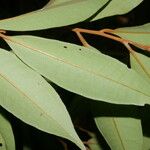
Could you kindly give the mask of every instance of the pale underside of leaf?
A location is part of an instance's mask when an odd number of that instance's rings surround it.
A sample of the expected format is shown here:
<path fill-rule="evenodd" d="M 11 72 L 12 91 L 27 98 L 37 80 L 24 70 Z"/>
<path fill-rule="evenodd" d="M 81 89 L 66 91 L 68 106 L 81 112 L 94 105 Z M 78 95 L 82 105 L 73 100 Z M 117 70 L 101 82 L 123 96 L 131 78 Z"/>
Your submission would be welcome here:
<path fill-rule="evenodd" d="M 150 85 L 131 69 L 128 69 L 125 65 L 114 59 L 110 57 L 104 55 L 100 53 L 88 52 L 88 49 L 83 47 L 58 41 L 45 39 L 31 36 L 16 36 L 11 38 L 11 40 L 6 39 L 6 40 L 18 57 L 34 69 L 50 80 L 62 87 L 74 92 L 93 99 L 105 101 L 113 103 L 128 104 L 132 104 L 143 105 L 146 103 L 150 103 L 150 99 L 149 92 L 150 88 L 148 88 Z"/>
<path fill-rule="evenodd" d="M 95 18 L 92 20 L 95 20 L 114 15 L 126 13 L 138 5 L 142 0 L 135 0 L 129 1 L 131 0 L 126 0 L 118 2 L 118 0 L 69 0 L 71 1 L 67 0 L 59 1 L 61 0 L 57 1 L 50 1 L 46 6 L 39 10 L 35 11 L 15 17 L 7 19 L 1 20 L 0 23 L 0 29 L 7 30 L 23 31 L 30 30 L 37 30 L 51 28 L 64 26 L 73 24 L 84 21 L 91 18 Z M 116 9 L 116 2 L 117 4 L 117 11 Z M 82 14 L 81 12 L 82 9 Z"/>
<path fill-rule="evenodd" d="M 143 137 L 143 146 L 142 150 L 150 150 L 150 137 L 144 136 Z"/>
<path fill-rule="evenodd" d="M 7 150 L 6 145 L 4 138 L 1 133 L 1 130 L 0 132 L 0 143 L 1 147 L 0 145 L 0 150 Z"/>
<path fill-rule="evenodd" d="M 102 1 L 96 0 L 92 0 L 94 1 L 88 0 L 78 0 L 76 1 L 70 1 L 68 4 L 68 2 L 63 5 L 59 5 L 59 7 L 54 7 L 43 8 L 39 10 L 35 11 L 25 14 L 16 17 L 5 19 L 0 21 L 0 29 L 7 30 L 25 31 L 26 30 L 37 30 L 51 28 L 57 27 L 64 26 L 77 23 L 77 22 L 81 22 L 87 19 L 97 12 L 108 0 L 100 0 Z M 81 10 L 85 10 L 81 12 Z"/>
<path fill-rule="evenodd" d="M 145 24 L 140 26 L 131 27 L 119 28 L 115 30 L 114 31 L 113 33 L 125 39 L 127 39 L 137 43 L 149 46 L 150 44 L 150 23 Z"/>
<path fill-rule="evenodd" d="M 133 45 L 140 47 L 141 49 L 144 49 L 144 45 L 147 49 L 149 48 L 150 50 L 150 23 L 145 24 L 140 26 L 130 27 L 121 28 L 114 30 L 114 32 L 113 33 L 121 37 L 122 38 L 132 41 Z M 130 55 L 131 65 L 131 67 L 139 73 L 143 75 L 149 80 L 150 80 L 150 63 L 149 65 L 150 60 L 149 57 L 143 55 L 133 51 Z M 143 44 L 143 48 L 142 46 Z M 140 46 L 141 44 L 141 47 Z"/>
<path fill-rule="evenodd" d="M 143 69 L 139 64 L 135 58 L 136 57 L 133 57 L 130 53 L 130 56 L 131 68 L 135 70 L 145 78 L 146 78 L 147 81 L 150 82 L 150 58 L 142 54 L 135 52 L 134 52 L 136 55 L 140 63 L 143 65 L 144 69 L 143 71 Z"/>
<path fill-rule="evenodd" d="M 43 9 L 47 9 L 56 7 L 60 7 L 69 5 L 73 5 L 77 3 L 80 3 L 84 1 L 88 1 L 86 0 L 52 0 L 48 2 L 43 8 Z"/>
<path fill-rule="evenodd" d="M 141 128 L 140 121 L 136 119 L 128 118 L 104 117 L 95 118 L 95 121 L 98 128 L 101 132 L 108 143 L 112 150 L 141 150 L 142 146 L 142 132 Z M 133 132 L 133 136 L 132 134 Z"/>
<path fill-rule="evenodd" d="M 135 107 L 131 107 L 119 105 L 112 105 L 105 103 L 99 103 L 101 104 L 96 103 L 92 105 L 92 110 L 97 127 L 102 134 L 112 150 L 140 150 L 142 149 L 143 139 L 141 123 L 140 119 L 137 119 L 129 116 L 133 115 L 136 116 L 137 110 L 137 108 Z"/>
<path fill-rule="evenodd" d="M 4 147 L 6 147 L 7 150 L 15 150 L 15 144 L 13 132 L 10 124 L 7 119 L 5 119 L 3 115 L 1 113 L 0 111 L 0 144 L 1 142 L 0 150 L 1 150 L 2 147 L 2 150 L 5 149 Z"/>
<path fill-rule="evenodd" d="M 0 52 L 0 66 L 2 66 L 0 70 L 0 80 L 1 84 L 0 89 L 0 102 L 1 106 L 7 110 L 12 113 L 17 117 L 27 123 L 37 128 L 46 132 L 54 134 L 68 139 L 78 145 L 81 149 L 85 149 L 82 143 L 79 139 L 74 129 L 67 111 L 61 100 L 57 94 L 54 90 L 42 77 L 22 63 L 17 58 L 14 54 L 5 51 L 1 49 Z"/>
<path fill-rule="evenodd" d="M 108 6 L 101 11 L 93 20 L 97 20 L 102 18 L 115 15 L 119 15 L 124 14 L 128 12 L 140 4 L 143 0 L 133 0 L 135 1 L 131 0 L 110 0 Z"/>

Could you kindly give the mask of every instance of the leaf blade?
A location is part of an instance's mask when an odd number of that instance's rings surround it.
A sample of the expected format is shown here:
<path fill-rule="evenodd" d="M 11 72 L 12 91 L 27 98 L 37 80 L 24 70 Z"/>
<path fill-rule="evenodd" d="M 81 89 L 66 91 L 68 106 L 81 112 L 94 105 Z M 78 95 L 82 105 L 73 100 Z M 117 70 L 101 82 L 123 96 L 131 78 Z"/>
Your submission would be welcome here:
<path fill-rule="evenodd" d="M 17 17 L 1 20 L 0 23 L 0 29 L 9 30 L 21 31 L 32 30 L 38 30 L 42 29 L 51 28 L 69 25 L 72 24 L 79 22 L 81 22 L 87 19 L 100 8 L 108 1 L 106 0 L 100 0 L 102 1 L 96 0 L 92 1 L 88 0 L 78 0 L 76 1 L 70 1 L 69 4 L 62 5 L 58 7 L 51 7 L 45 8 L 29 13 Z M 81 14 L 79 10 L 84 10 Z M 70 14 L 72 15 L 67 15 Z"/>
<path fill-rule="evenodd" d="M 136 71 L 145 78 L 146 78 L 147 81 L 150 82 L 150 58 L 142 54 L 135 52 L 134 52 L 136 57 L 138 58 L 139 62 L 137 62 L 137 61 L 133 55 L 131 54 L 130 53 L 130 58 L 131 68 L 135 70 Z M 142 68 L 141 66 L 142 64 Z"/>
<path fill-rule="evenodd" d="M 125 0 L 123 1 L 119 0 L 121 1 L 115 0 L 111 0 L 108 6 L 101 11 L 93 20 L 101 19 L 102 18 L 115 15 L 124 14 L 128 12 L 137 6 L 143 1 L 141 0 L 134 0 L 134 2 L 132 1 Z"/>
<path fill-rule="evenodd" d="M 91 105 L 93 106 L 92 109 L 93 113 L 95 116 L 95 122 L 97 126 L 97 127 L 102 134 L 112 150 L 130 150 L 134 149 L 136 150 L 140 150 L 142 149 L 143 141 L 142 129 L 140 120 L 132 117 L 129 115 L 136 115 L 136 108 L 133 108 L 131 109 L 127 107 L 121 106 L 119 105 L 118 107 L 114 105 L 106 104 L 98 104 L 96 105 Z M 123 114 L 123 118 L 122 116 Z"/>
<path fill-rule="evenodd" d="M 38 74 L 22 63 L 17 58 L 14 54 L 5 51 L 1 49 L 0 52 L 0 66 L 2 66 L 0 70 L 0 84 L 1 82 L 0 91 L 0 105 L 10 112 L 23 121 L 43 131 L 59 136 L 66 138 L 70 140 L 80 147 L 80 148 L 84 150 L 84 146 L 77 135 L 73 127 L 71 120 L 67 111 L 60 98 L 52 87 Z M 66 122 L 63 121 L 66 120 Z"/>
<path fill-rule="evenodd" d="M 121 1 L 117 11 L 116 12 L 116 7 L 112 9 L 112 5 L 116 0 L 110 1 L 110 3 L 110 7 L 108 3 L 108 8 L 107 10 L 107 5 L 103 12 L 99 11 L 104 7 L 105 3 L 106 5 L 109 1 L 110 0 L 100 0 L 102 1 L 96 0 L 92 0 L 94 1 L 88 0 L 75 0 L 77 1 L 71 0 L 66 0 L 62 1 L 57 1 L 49 2 L 46 6 L 39 10 L 8 19 L 1 20 L 0 23 L 0 29 L 7 30 L 20 31 L 24 31 L 37 30 L 51 28 L 64 26 L 74 24 L 80 22 L 82 22 L 90 18 L 94 15 L 95 16 L 98 12 L 98 15 L 93 19 L 95 20 L 114 15 L 116 14 L 125 13 L 127 12 L 136 6 L 142 1 L 140 0 L 132 0 L 132 3 L 130 0 L 126 0 L 125 3 L 128 3 L 128 5 L 124 5 L 124 2 Z M 126 7 L 123 6 L 128 6 L 125 11 L 121 11 Z M 117 6 L 118 4 L 119 3 L 117 1 Z M 83 10 L 82 12 L 81 14 L 81 10 Z M 67 14 L 72 14 L 70 15 Z"/>
<path fill-rule="evenodd" d="M 2 115 L 1 110 L 0 112 L 0 142 L 1 144 L 0 149 L 5 150 L 15 150 L 15 144 L 13 132 L 10 124 L 6 118 Z"/>
<path fill-rule="evenodd" d="M 113 103 L 126 104 L 144 105 L 145 103 L 149 103 L 149 90 L 148 88 L 150 85 L 139 76 L 132 70 L 127 68 L 125 65 L 114 59 L 99 53 L 92 52 L 92 48 L 88 53 L 88 49 L 83 47 L 63 42 L 30 36 L 16 36 L 11 38 L 11 40 L 6 40 L 18 57 L 41 74 L 58 85 L 71 91 L 92 99 L 105 101 Z M 130 97 L 129 101 L 126 101 L 127 95 Z M 139 83 L 143 82 L 144 86 Z M 117 90 L 120 90 L 120 94 L 119 94 Z M 108 69 L 110 67 L 113 69 Z M 143 98 L 145 101 L 144 103 Z"/>
<path fill-rule="evenodd" d="M 137 43 L 145 45 L 149 45 L 150 43 L 150 23 L 148 23 L 143 25 L 131 27 L 119 28 L 113 31 L 113 33 L 121 37 L 132 41 Z"/>
<path fill-rule="evenodd" d="M 1 133 L 0 134 L 0 138 L 1 150 L 7 150 L 6 147 L 5 141 Z"/>

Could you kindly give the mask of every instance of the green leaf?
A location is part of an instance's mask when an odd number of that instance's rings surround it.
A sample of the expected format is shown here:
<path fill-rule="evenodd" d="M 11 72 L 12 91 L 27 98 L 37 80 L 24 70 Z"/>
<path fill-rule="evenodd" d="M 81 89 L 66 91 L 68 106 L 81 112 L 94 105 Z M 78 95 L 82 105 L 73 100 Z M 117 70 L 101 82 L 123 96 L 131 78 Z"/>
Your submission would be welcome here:
<path fill-rule="evenodd" d="M 75 1 L 73 0 L 51 0 L 42 8 L 46 9 L 54 7 L 60 7 L 68 5 L 74 5 L 74 3 L 77 3 L 82 1 L 80 0 Z"/>
<path fill-rule="evenodd" d="M 97 126 L 99 130 L 102 134 L 106 140 L 112 150 L 140 150 L 142 149 L 143 139 L 141 123 L 142 122 L 138 119 L 132 118 L 132 115 L 130 118 L 130 114 L 134 114 L 135 116 L 136 112 L 133 107 L 133 109 L 127 108 L 129 107 L 117 106 L 119 107 L 107 104 L 99 104 L 101 105 L 95 104 L 97 105 L 94 105 L 92 110 L 95 115 L 95 121 Z"/>
<path fill-rule="evenodd" d="M 150 23 L 148 23 L 141 26 L 139 26 L 131 27 L 121 28 L 114 30 L 113 34 L 115 34 L 125 39 L 130 40 L 134 42 L 140 44 L 136 46 L 144 49 L 145 48 L 140 46 L 145 45 L 148 49 L 150 46 Z M 149 57 L 147 57 L 139 53 L 135 52 L 134 52 L 130 54 L 131 66 L 131 67 L 139 73 L 143 75 L 149 80 L 150 80 L 150 61 Z M 134 57 L 133 55 L 134 53 Z"/>
<path fill-rule="evenodd" d="M 150 23 L 146 23 L 148 24 L 145 24 L 141 26 L 127 27 L 123 28 L 119 28 L 115 30 L 114 31 L 113 33 L 123 38 L 136 42 L 140 44 L 146 45 L 150 45 Z"/>
<path fill-rule="evenodd" d="M 0 134 L 0 150 L 7 150 L 5 141 L 3 137 L 2 136 L 1 131 Z"/>
<path fill-rule="evenodd" d="M 88 0 L 81 0 L 71 1 L 65 0 L 67 1 L 59 2 L 61 1 L 55 2 L 54 0 L 54 4 L 51 6 L 49 6 L 49 4 L 45 7 L 39 10 L 32 12 L 19 16 L 13 18 L 1 20 L 0 23 L 0 29 L 9 30 L 23 31 L 26 30 L 36 30 L 50 28 L 64 26 L 77 23 L 77 22 L 81 22 L 87 19 L 99 10 L 108 0 L 100 0 L 102 1 L 96 0 L 92 0 L 94 1 Z M 81 12 L 81 10 L 85 10 Z M 56 2 L 56 6 L 55 4 Z"/>
<path fill-rule="evenodd" d="M 1 112 L 1 108 L 0 110 L 0 143 L 3 145 L 0 145 L 0 150 L 15 150 L 15 144 L 13 132 L 11 126 L 11 125 L 7 119 L 5 118 Z"/>
<path fill-rule="evenodd" d="M 150 137 L 143 136 L 143 146 L 142 150 L 150 150 Z"/>
<path fill-rule="evenodd" d="M 24 64 L 12 53 L 5 51 L 1 49 L 0 52 L 0 105 L 20 119 L 28 124 L 48 133 L 49 133 L 66 138 L 70 140 L 80 147 L 83 150 L 85 150 L 84 146 L 78 137 L 75 131 L 70 118 L 66 109 L 60 98 L 53 88 L 37 73 L 28 67 Z"/>
<path fill-rule="evenodd" d="M 15 17 L 7 19 L 1 20 L 0 23 L 0 29 L 7 30 L 23 31 L 28 30 L 38 30 L 42 29 L 58 27 L 73 24 L 87 20 L 87 19 L 95 17 L 97 14 L 97 17 L 93 19 L 95 20 L 100 19 L 106 17 L 118 14 L 126 13 L 139 4 L 142 0 L 125 0 L 123 1 L 113 0 L 66 0 L 60 1 L 62 0 L 58 0 L 50 2 L 46 5 L 46 6 L 39 10 L 35 11 Z M 116 2 L 117 4 L 117 11 L 116 9 Z"/>
<path fill-rule="evenodd" d="M 92 99 L 114 103 L 121 104 L 128 104 L 143 105 L 146 103 L 150 103 L 150 84 L 145 81 L 141 76 L 137 74 L 134 70 L 127 68 L 127 66 L 112 58 L 108 56 L 98 53 L 92 52 L 92 50 L 87 48 L 63 42 L 52 40 L 31 36 L 15 36 L 13 37 L 8 37 L 6 40 L 13 50 L 18 57 L 31 67 L 42 75 L 58 85 L 66 89 L 81 95 Z"/>
<path fill-rule="evenodd" d="M 97 20 L 105 17 L 116 15 L 124 14 L 128 12 L 140 4 L 143 0 L 133 0 L 135 1 L 131 0 L 109 0 L 109 4 L 103 9 L 102 10 L 93 20 Z"/>
<path fill-rule="evenodd" d="M 130 54 L 130 58 L 131 68 L 138 72 L 140 74 L 145 78 L 146 78 L 147 81 L 150 82 L 150 58 L 142 54 L 135 52 L 134 52 L 138 60 L 138 62 L 132 54 Z"/>

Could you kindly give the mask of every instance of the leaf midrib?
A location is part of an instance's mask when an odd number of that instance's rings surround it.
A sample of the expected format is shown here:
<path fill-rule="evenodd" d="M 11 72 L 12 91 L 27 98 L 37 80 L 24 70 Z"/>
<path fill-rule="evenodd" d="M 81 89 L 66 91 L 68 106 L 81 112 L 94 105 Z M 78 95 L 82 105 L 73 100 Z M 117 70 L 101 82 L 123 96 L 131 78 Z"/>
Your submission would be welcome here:
<path fill-rule="evenodd" d="M 32 98 L 27 95 L 25 94 L 27 93 L 25 93 L 19 88 L 11 81 L 4 75 L 1 73 L 1 70 L 0 72 L 0 76 L 4 79 L 9 83 L 18 91 L 24 96 L 37 108 L 42 112 L 44 112 L 42 113 L 46 115 L 45 116 L 51 123 L 51 120 L 49 120 L 49 117 L 57 123 L 55 124 L 58 124 L 63 130 L 64 128 L 64 130 L 68 135 L 72 137 L 72 140 L 73 138 L 76 142 L 76 138 L 75 140 L 74 137 L 71 136 L 69 132 L 67 132 L 67 131 L 64 127 L 63 129 L 63 125 L 62 127 L 61 124 L 55 120 L 55 119 L 50 116 L 44 111 L 43 110 L 42 108 L 33 101 L 32 102 Z"/>
<path fill-rule="evenodd" d="M 12 38 L 7 38 L 6 41 L 9 40 L 9 41 L 17 44 L 31 50 L 31 51 L 35 51 L 40 53 L 46 56 L 51 59 L 54 59 L 55 60 L 71 66 L 75 68 L 77 68 L 81 70 L 92 74 L 96 76 L 101 77 L 107 80 L 112 81 L 112 82 L 123 86 L 130 89 L 131 90 L 135 91 L 144 95 L 148 97 L 150 97 L 150 95 L 149 95 L 138 90 L 127 85 L 122 83 L 110 78 L 105 76 L 101 74 L 99 74 L 93 71 L 86 69 L 85 69 L 82 67 L 78 65 L 73 64 L 57 57 L 55 56 L 42 51 L 36 48 L 30 47 L 32 46 L 25 45 L 25 43 L 22 43 L 15 40 L 12 40 Z"/>
<path fill-rule="evenodd" d="M 114 117 L 113 116 L 112 120 L 114 124 L 116 130 L 121 143 L 123 150 L 127 150 L 126 149 L 124 145 L 123 141 L 120 134 L 117 123 Z"/>

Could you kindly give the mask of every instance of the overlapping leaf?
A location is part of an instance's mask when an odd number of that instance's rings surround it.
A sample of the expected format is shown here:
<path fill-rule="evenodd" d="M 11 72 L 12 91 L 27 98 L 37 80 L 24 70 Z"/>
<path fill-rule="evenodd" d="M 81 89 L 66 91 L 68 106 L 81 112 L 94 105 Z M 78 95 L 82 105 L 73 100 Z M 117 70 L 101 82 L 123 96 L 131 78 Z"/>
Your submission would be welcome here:
<path fill-rule="evenodd" d="M 140 121 L 136 120 L 137 119 L 128 118 L 124 118 L 106 117 L 100 117 L 95 119 L 97 126 L 101 132 L 108 143 L 112 150 L 140 150 L 142 149 L 142 145 L 143 141 L 142 140 L 142 136 L 141 132 L 142 130 L 140 125 Z"/>
<path fill-rule="evenodd" d="M 128 12 L 134 8 L 142 2 L 142 0 L 133 0 L 135 1 L 131 0 L 133 1 L 127 0 L 122 0 L 124 1 L 120 0 L 109 0 L 109 2 L 108 6 L 99 13 L 93 20 L 101 19 L 102 18 L 115 15 L 124 14 Z"/>
<path fill-rule="evenodd" d="M 18 57 L 35 70 L 53 82 L 66 89 L 84 96 L 90 98 L 103 101 L 120 104 L 128 104 L 143 105 L 146 103 L 150 103 L 150 85 L 140 76 L 136 72 L 131 69 L 128 69 L 125 65 L 114 59 L 105 55 L 98 53 L 92 52 L 89 48 L 89 52 L 87 51 L 88 49 L 83 47 L 63 42 L 52 40 L 31 36 L 16 36 L 5 39 Z"/>
<path fill-rule="evenodd" d="M 3 115 L 2 115 L 0 111 L 0 144 L 1 142 L 0 150 L 15 150 L 15 144 L 13 132 L 10 124 L 7 119 L 5 119 Z"/>
<path fill-rule="evenodd" d="M 0 29 L 9 30 L 23 31 L 28 30 L 37 30 L 56 27 L 64 26 L 81 22 L 89 18 L 98 14 L 99 14 L 94 20 L 100 19 L 104 17 L 125 13 L 129 11 L 138 5 L 142 0 L 123 0 L 125 1 L 119 0 L 90 0 L 67 0 L 59 1 L 61 0 L 51 1 L 43 8 L 39 10 L 25 14 L 13 18 L 5 19 L 0 21 Z M 116 4 L 117 2 L 117 6 L 116 8 Z"/>
<path fill-rule="evenodd" d="M 134 52 L 138 60 L 138 62 L 135 58 L 135 56 L 134 58 L 132 54 L 130 54 L 130 56 L 131 68 L 135 70 L 145 78 L 146 78 L 147 81 L 150 82 L 150 58 L 142 54 L 135 52 Z"/>
<path fill-rule="evenodd" d="M 140 45 L 145 45 L 146 46 L 145 48 L 148 48 L 148 46 L 150 50 L 150 23 L 148 23 L 141 26 L 131 27 L 121 28 L 114 30 L 114 32 L 113 33 L 125 39 L 130 40 L 133 42 L 137 43 L 139 44 L 138 48 L 139 47 L 144 49 L 142 46 L 140 47 Z M 134 69 L 139 73 L 143 75 L 149 80 L 150 78 L 150 61 L 149 57 L 148 57 L 136 52 L 133 53 L 135 54 L 133 57 L 133 54 L 130 54 L 131 66 Z"/>
<path fill-rule="evenodd" d="M 120 107 L 117 108 L 117 104 L 116 106 L 112 106 L 105 104 L 102 104 L 93 106 L 93 113 L 95 113 L 95 121 L 98 128 L 106 140 L 111 149 L 112 150 L 141 150 L 142 148 L 143 143 L 143 139 L 141 123 L 139 119 L 132 118 L 127 115 L 130 115 L 132 111 L 132 113 L 136 114 L 136 111 L 126 107 L 125 109 L 120 106 Z M 123 113 L 126 113 L 127 116 L 120 116 L 124 114 Z"/>
<path fill-rule="evenodd" d="M 141 26 L 127 27 L 123 28 L 119 28 L 115 30 L 114 31 L 113 33 L 123 38 L 136 42 L 140 44 L 146 45 L 150 45 L 150 23 L 146 23 L 148 24 L 145 24 Z"/>
<path fill-rule="evenodd" d="M 94 1 L 88 0 L 77 0 L 73 1 L 64 1 L 63 4 L 57 5 L 57 4 L 51 7 L 52 6 L 49 6 L 40 10 L 29 13 L 16 17 L 0 21 L 0 29 L 11 30 L 15 30 L 19 31 L 26 30 L 36 30 L 50 28 L 68 25 L 71 24 L 72 24 L 86 20 L 88 18 L 100 9 L 108 0 L 100 0 L 102 1 L 96 0 L 92 0 Z M 81 12 L 81 10 L 85 10 Z"/>
<path fill-rule="evenodd" d="M 41 76 L 21 62 L 13 53 L 7 52 L 1 49 L 0 50 L 0 105 L 20 119 L 25 122 L 37 128 L 49 133 L 66 138 L 78 145 L 81 149 L 85 149 L 82 143 L 78 137 L 74 129 L 67 111 L 61 100 L 55 91 Z"/>

